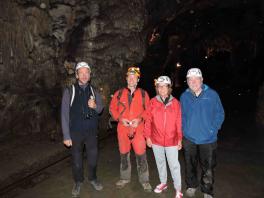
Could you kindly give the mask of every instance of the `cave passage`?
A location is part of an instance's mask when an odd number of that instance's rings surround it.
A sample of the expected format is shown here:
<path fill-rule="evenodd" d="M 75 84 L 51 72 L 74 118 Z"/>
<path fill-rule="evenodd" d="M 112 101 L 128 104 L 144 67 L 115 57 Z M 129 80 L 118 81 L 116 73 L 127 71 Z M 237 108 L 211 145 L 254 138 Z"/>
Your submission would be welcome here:
<path fill-rule="evenodd" d="M 183 14 L 170 21 L 161 21 L 153 30 L 150 34 L 146 56 L 142 63 L 143 77 L 140 85 L 151 92 L 151 96 L 155 95 L 154 86 L 154 79 L 161 75 L 166 75 L 170 76 L 173 82 L 173 93 L 177 99 L 186 88 L 186 74 L 188 69 L 192 67 L 197 67 L 201 69 L 203 74 L 204 83 L 216 90 L 220 94 L 228 117 L 236 113 L 242 112 L 244 113 L 256 111 L 259 91 L 264 79 L 263 70 L 263 58 L 264 53 L 263 46 L 264 42 L 263 37 L 263 19 L 260 14 L 258 4 L 254 4 L 250 7 L 228 8 L 216 8 L 193 12 L 190 11 Z"/>

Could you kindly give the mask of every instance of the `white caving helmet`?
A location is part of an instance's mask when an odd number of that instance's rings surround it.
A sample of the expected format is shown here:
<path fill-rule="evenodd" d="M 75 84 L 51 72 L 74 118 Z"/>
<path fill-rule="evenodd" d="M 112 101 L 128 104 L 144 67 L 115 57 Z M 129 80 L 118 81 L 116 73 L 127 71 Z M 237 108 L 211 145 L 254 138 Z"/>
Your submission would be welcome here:
<path fill-rule="evenodd" d="M 190 69 L 189 69 L 186 76 L 187 78 L 190 77 L 202 77 L 202 73 L 200 69 L 198 68 L 192 68 Z"/>
<path fill-rule="evenodd" d="M 77 70 L 83 67 L 88 68 L 90 71 L 91 73 L 91 69 L 89 65 L 87 64 L 89 63 L 84 62 L 80 62 L 78 63 L 77 64 L 75 70 L 76 73 L 77 71 Z"/>
<path fill-rule="evenodd" d="M 161 83 L 171 85 L 171 81 L 169 77 L 167 76 L 162 76 L 158 77 L 158 79 L 155 79 L 155 86 Z"/>

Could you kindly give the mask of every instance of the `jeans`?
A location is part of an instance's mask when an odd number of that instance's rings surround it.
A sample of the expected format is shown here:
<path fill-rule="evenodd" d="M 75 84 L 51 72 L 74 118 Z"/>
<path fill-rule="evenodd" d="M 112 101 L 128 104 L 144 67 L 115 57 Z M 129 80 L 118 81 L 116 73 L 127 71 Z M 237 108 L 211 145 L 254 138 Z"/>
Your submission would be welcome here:
<path fill-rule="evenodd" d="M 82 132 L 78 132 L 74 133 L 71 133 L 72 143 L 71 151 L 72 157 L 72 167 L 73 177 L 75 182 L 83 182 L 84 178 L 83 173 L 83 150 L 85 144 L 85 146 L 88 165 L 88 178 L 90 181 L 95 180 L 97 179 L 96 172 L 98 155 L 97 138 L 97 137 L 96 133 Z"/>
<path fill-rule="evenodd" d="M 199 184 L 197 176 L 197 170 L 198 162 L 200 162 L 201 172 L 201 180 L 200 178 L 201 191 L 208 194 L 213 195 L 214 174 L 214 170 L 216 166 L 216 158 L 217 142 L 212 143 L 208 144 L 195 144 L 185 138 L 183 140 L 183 146 L 184 150 L 186 178 L 185 178 L 187 186 L 187 188 L 197 188 Z"/>

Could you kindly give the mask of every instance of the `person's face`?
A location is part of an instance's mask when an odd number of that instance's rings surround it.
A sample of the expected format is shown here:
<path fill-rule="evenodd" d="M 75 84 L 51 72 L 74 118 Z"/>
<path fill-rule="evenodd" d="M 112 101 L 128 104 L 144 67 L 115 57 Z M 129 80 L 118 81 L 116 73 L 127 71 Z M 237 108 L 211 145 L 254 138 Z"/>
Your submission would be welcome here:
<path fill-rule="evenodd" d="M 138 82 L 138 76 L 134 74 L 128 74 L 126 79 L 127 81 L 128 88 L 129 87 L 136 87 Z"/>
<path fill-rule="evenodd" d="M 187 83 L 190 89 L 195 93 L 199 92 L 200 90 L 201 92 L 203 82 L 203 78 L 201 77 L 188 77 L 187 79 Z"/>
<path fill-rule="evenodd" d="M 90 73 L 91 73 L 89 69 L 84 67 L 83 67 L 79 69 L 78 68 L 76 75 L 76 77 L 81 85 L 83 85 L 87 83 L 89 80 L 90 82 Z"/>
<path fill-rule="evenodd" d="M 169 86 L 168 85 L 163 83 L 159 83 L 157 86 L 158 94 L 159 95 L 164 98 L 168 97 L 169 95 Z"/>

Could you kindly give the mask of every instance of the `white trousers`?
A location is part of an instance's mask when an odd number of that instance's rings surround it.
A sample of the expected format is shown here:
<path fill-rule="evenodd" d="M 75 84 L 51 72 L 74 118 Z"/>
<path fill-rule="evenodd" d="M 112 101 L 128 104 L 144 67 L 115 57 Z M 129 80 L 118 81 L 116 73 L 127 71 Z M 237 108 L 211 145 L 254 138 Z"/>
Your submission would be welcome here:
<path fill-rule="evenodd" d="M 180 164 L 178 160 L 178 151 L 177 146 L 165 147 L 157 145 L 152 144 L 152 147 L 155 158 L 158 171 L 159 175 L 160 182 L 166 184 L 167 182 L 167 172 L 166 157 L 168 162 L 169 167 L 172 177 L 174 185 L 174 188 L 177 190 L 181 190 L 181 177 Z"/>

